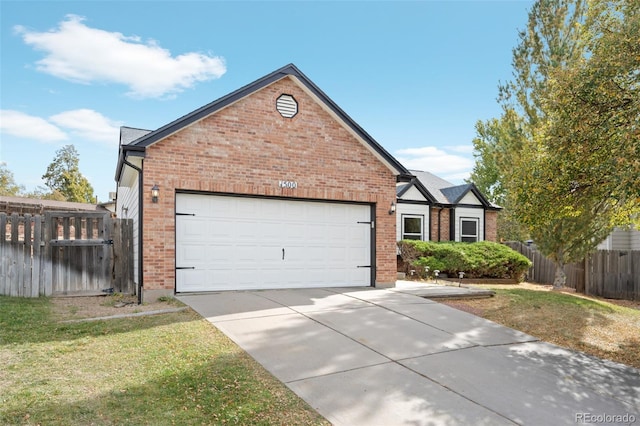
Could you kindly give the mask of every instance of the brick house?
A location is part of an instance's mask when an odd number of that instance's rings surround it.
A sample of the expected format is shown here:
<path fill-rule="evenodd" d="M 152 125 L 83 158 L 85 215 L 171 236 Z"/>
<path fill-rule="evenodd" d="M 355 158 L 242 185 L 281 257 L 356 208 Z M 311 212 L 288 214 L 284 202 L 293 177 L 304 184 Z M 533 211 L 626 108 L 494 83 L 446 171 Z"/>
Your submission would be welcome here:
<path fill-rule="evenodd" d="M 134 219 L 136 275 L 146 297 L 156 297 L 167 293 L 245 289 L 345 286 L 393 286 L 396 279 L 396 218 L 392 208 L 396 201 L 396 182 L 411 180 L 411 174 L 300 71 L 290 64 L 259 79 L 154 131 L 122 127 L 117 171 L 117 217 Z"/>
<path fill-rule="evenodd" d="M 501 208 L 489 202 L 473 183 L 459 185 L 455 185 L 428 172 L 410 170 L 413 177 L 409 182 L 398 182 L 397 187 L 396 235 L 397 240 L 408 239 L 439 241 L 460 241 L 464 242 L 497 241 L 497 214 Z"/>

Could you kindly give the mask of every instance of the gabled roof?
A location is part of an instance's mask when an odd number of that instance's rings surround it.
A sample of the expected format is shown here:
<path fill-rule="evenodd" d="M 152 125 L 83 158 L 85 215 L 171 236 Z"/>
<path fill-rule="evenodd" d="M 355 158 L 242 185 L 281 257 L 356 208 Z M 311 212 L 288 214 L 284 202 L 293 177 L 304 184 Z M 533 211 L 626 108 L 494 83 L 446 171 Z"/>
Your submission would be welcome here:
<path fill-rule="evenodd" d="M 414 176 L 409 182 L 396 185 L 396 189 L 397 197 L 401 199 L 412 187 L 415 187 L 425 198 L 429 203 L 437 203 L 437 200 L 433 196 L 424 186 L 417 177 Z"/>
<path fill-rule="evenodd" d="M 122 146 L 122 154 L 132 151 L 139 151 L 173 134 L 195 122 L 204 118 L 269 85 L 286 77 L 293 77 L 305 90 L 313 95 L 340 120 L 371 148 L 390 168 L 394 169 L 399 176 L 410 176 L 409 172 L 377 142 L 354 121 L 334 102 L 293 64 L 289 64 L 237 90 L 222 97 L 155 130 L 141 136 L 127 144 Z M 121 169 L 122 158 L 119 158 L 117 178 Z"/>
<path fill-rule="evenodd" d="M 459 203 L 462 198 L 472 189 L 472 184 L 464 184 L 461 185 L 444 188 L 440 190 L 443 195 L 453 204 Z"/>
<path fill-rule="evenodd" d="M 484 207 L 490 209 L 500 209 L 500 207 L 488 201 L 475 185 L 471 183 L 460 185 L 455 185 L 429 172 L 412 170 L 410 171 L 416 178 L 406 185 L 398 186 L 397 193 L 399 199 L 414 184 L 419 191 L 425 191 L 431 196 L 426 198 L 436 204 L 452 206 L 458 204 L 471 191 Z"/>
<path fill-rule="evenodd" d="M 443 204 L 451 204 L 447 197 L 441 192 L 441 189 L 454 186 L 453 184 L 429 172 L 412 170 L 411 172 L 428 192 L 429 192 L 436 203 Z"/>

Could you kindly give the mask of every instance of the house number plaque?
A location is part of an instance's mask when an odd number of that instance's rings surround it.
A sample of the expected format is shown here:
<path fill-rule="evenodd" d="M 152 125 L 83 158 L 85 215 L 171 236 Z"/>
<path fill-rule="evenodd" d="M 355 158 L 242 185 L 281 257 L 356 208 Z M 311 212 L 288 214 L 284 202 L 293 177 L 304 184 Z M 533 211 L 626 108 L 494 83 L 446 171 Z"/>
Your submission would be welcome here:
<path fill-rule="evenodd" d="M 280 188 L 295 189 L 297 188 L 298 184 L 296 181 L 292 181 L 280 180 L 279 182 L 279 186 Z"/>

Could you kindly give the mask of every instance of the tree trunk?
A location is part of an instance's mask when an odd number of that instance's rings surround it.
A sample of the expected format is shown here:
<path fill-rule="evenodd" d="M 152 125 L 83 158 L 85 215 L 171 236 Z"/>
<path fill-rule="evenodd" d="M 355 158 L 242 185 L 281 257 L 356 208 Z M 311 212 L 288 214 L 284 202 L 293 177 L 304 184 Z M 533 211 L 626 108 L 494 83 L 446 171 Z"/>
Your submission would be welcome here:
<path fill-rule="evenodd" d="M 561 289 L 565 286 L 566 282 L 566 274 L 564 271 L 564 266 L 561 262 L 556 262 L 556 268 L 555 277 L 553 285 L 554 290 L 555 289 Z"/>

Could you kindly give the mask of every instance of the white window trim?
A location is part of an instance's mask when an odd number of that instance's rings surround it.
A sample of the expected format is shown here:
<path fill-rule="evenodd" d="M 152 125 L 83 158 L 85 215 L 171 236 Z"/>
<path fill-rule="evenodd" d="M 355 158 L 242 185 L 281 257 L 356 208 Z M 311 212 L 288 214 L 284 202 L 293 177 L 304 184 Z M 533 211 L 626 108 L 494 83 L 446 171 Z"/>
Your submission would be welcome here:
<path fill-rule="evenodd" d="M 401 217 L 401 227 L 402 225 L 401 234 L 401 239 L 405 239 L 405 234 L 407 234 L 405 231 L 405 221 L 404 223 L 405 218 L 416 218 L 420 219 L 420 231 L 419 240 L 424 241 L 424 215 L 418 214 L 402 214 Z M 417 236 L 419 234 L 413 233 L 409 233 L 413 236 Z"/>
<path fill-rule="evenodd" d="M 460 231 L 459 230 L 460 236 L 460 241 L 462 242 L 464 238 L 471 238 L 471 237 L 475 238 L 475 242 L 476 242 L 480 241 L 479 230 L 480 221 L 479 218 L 473 217 L 460 217 L 459 227 Z M 463 222 L 475 222 L 475 235 L 469 235 L 463 234 Z"/>

